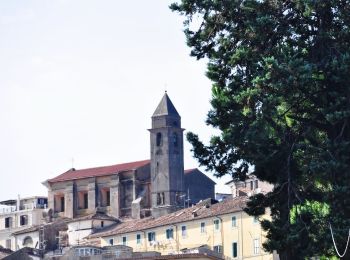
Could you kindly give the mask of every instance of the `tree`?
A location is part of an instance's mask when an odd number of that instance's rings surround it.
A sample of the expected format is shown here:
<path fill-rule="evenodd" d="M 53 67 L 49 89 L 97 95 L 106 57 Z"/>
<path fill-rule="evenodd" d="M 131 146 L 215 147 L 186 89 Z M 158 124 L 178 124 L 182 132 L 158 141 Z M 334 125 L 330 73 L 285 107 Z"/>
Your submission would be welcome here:
<path fill-rule="evenodd" d="M 268 241 L 263 246 L 268 251 L 277 250 L 282 259 L 298 259 L 318 255 L 331 256 L 335 254 L 328 223 L 334 228 L 338 248 L 342 251 L 345 246 L 350 220 L 350 17 L 350 2 L 343 0 L 316 1 L 312 0 L 180 0 L 169 7 L 185 17 L 184 30 L 192 55 L 198 59 L 208 58 L 207 75 L 212 82 L 212 108 L 207 115 L 207 124 L 220 130 L 220 135 L 212 137 L 209 144 L 203 144 L 195 133 L 188 133 L 187 138 L 193 146 L 192 150 L 199 163 L 219 177 L 229 173 L 234 178 L 244 179 L 252 165 L 254 175 L 275 185 L 273 191 L 265 195 L 261 194 L 252 197 L 246 210 L 250 215 L 259 215 L 270 209 L 272 220 L 261 223 L 267 234 Z"/>

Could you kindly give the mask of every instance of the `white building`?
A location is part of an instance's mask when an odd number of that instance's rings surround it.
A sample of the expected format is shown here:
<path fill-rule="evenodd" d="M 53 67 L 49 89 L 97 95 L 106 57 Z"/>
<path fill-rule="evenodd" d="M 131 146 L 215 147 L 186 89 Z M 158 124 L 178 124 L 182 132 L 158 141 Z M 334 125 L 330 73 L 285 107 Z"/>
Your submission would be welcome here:
<path fill-rule="evenodd" d="M 267 193 L 273 190 L 273 185 L 269 183 L 261 181 L 254 175 L 250 173 L 245 181 L 233 180 L 230 181 L 226 183 L 231 189 L 232 195 L 233 197 L 242 196 L 251 196 L 260 193 Z"/>
<path fill-rule="evenodd" d="M 67 231 L 69 246 L 74 246 L 81 245 L 85 243 L 84 238 L 93 233 L 99 230 L 120 222 L 116 218 L 109 216 L 103 213 L 96 212 L 96 213 L 85 216 L 84 217 L 76 218 L 68 222 L 68 229 Z"/>
<path fill-rule="evenodd" d="M 43 213 L 47 206 L 47 197 L 36 196 L 13 200 L 0 201 L 0 245 L 5 248 L 16 250 L 23 247 L 23 242 L 28 246 L 33 247 L 35 246 L 33 238 L 29 237 L 24 238 L 20 241 L 21 245 L 12 234 L 15 232 L 22 230 L 27 229 L 33 226 L 40 225 L 43 221 Z"/>

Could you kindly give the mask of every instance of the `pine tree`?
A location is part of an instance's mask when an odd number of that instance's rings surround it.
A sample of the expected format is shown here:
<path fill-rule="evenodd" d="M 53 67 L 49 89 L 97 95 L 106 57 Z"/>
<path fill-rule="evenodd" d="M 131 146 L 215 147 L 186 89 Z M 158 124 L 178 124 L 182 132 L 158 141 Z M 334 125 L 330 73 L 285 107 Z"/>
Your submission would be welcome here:
<path fill-rule="evenodd" d="M 171 9 L 185 17 L 184 30 L 192 55 L 198 59 L 208 58 L 207 76 L 213 82 L 211 103 L 212 107 L 207 116 L 207 124 L 220 130 L 220 134 L 211 138 L 210 144 L 204 144 L 195 133 L 188 133 L 187 137 L 191 144 L 194 155 L 202 165 L 215 172 L 218 177 L 228 174 L 235 179 L 244 179 L 251 167 L 258 179 L 275 184 L 272 192 L 252 197 L 246 210 L 250 215 L 261 215 L 268 207 L 272 217 L 271 221 L 261 221 L 269 240 L 263 245 L 267 251 L 277 250 L 282 259 L 303 259 L 307 257 L 320 255 L 329 256 L 335 255 L 329 228 L 329 222 L 335 231 L 335 237 L 340 252 L 344 249 L 350 224 L 350 35 L 350 2 L 343 0 L 292 0 L 288 1 L 270 0 L 182 0 L 171 5 Z"/>

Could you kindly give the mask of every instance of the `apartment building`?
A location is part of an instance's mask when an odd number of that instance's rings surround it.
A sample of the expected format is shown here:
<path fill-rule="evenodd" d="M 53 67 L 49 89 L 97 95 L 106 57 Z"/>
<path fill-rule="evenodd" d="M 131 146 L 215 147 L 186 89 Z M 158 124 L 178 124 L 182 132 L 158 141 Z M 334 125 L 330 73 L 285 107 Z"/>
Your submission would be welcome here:
<path fill-rule="evenodd" d="M 8 200 L 0 202 L 0 245 L 5 248 L 16 250 L 24 246 L 34 247 L 34 243 L 33 238 L 29 236 L 23 239 L 22 244 L 18 246 L 18 244 L 13 233 L 17 232 L 21 230 L 27 229 L 33 226 L 40 225 L 43 221 L 43 211 L 45 211 L 47 207 L 47 197 L 35 196 L 34 197 L 20 198 L 16 200 Z"/>

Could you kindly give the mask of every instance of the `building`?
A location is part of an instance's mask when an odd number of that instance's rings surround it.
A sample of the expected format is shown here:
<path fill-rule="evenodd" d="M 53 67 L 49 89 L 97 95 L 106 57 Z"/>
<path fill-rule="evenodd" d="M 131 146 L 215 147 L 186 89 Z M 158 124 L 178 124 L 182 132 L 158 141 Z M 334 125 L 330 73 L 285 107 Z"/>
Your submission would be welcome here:
<path fill-rule="evenodd" d="M 221 201 L 222 201 L 228 198 L 232 198 L 232 194 L 230 193 L 215 193 L 215 199 L 220 202 Z"/>
<path fill-rule="evenodd" d="M 68 245 L 73 246 L 84 244 L 84 238 L 93 233 L 104 228 L 114 224 L 119 223 L 119 220 L 115 218 L 102 213 L 97 212 L 94 214 L 92 214 L 78 218 L 74 218 L 67 223 L 68 227 L 67 233 L 68 241 Z"/>
<path fill-rule="evenodd" d="M 40 225 L 36 225 L 23 229 L 17 231 L 12 233 L 12 237 L 13 237 L 16 243 L 16 250 L 27 248 L 35 248 L 35 249 L 43 252 L 46 251 L 55 250 L 61 247 L 60 243 L 62 244 L 62 237 L 59 236 L 62 231 L 65 236 L 67 235 L 67 225 L 68 219 L 58 219 L 50 223 L 46 223 L 46 218 L 45 222 Z"/>
<path fill-rule="evenodd" d="M 266 239 L 260 225 L 258 218 L 252 217 L 244 213 L 243 209 L 246 205 L 248 197 L 242 196 L 224 200 L 221 202 L 212 204 L 212 200 L 205 200 L 189 208 L 184 209 L 156 218 L 152 217 L 136 220 L 125 220 L 120 223 L 97 232 L 87 237 L 87 239 L 93 239 L 100 238 L 101 242 L 101 246 L 114 245 L 120 245 L 129 246 L 138 252 L 157 251 L 165 255 L 181 254 L 185 250 L 204 246 L 220 254 L 227 258 L 238 259 L 273 259 L 273 255 L 263 251 L 262 244 Z M 259 218 L 268 218 L 268 214 Z"/>
<path fill-rule="evenodd" d="M 188 204 L 195 204 L 204 199 L 209 198 L 215 198 L 215 185 L 216 183 L 211 179 L 205 175 L 199 170 L 196 168 L 192 169 L 189 169 L 184 171 L 185 176 L 184 181 L 185 179 L 184 187 L 185 187 L 184 191 L 186 192 L 187 196 Z"/>
<path fill-rule="evenodd" d="M 153 251 L 143 252 L 133 252 L 133 248 L 127 246 L 119 245 L 100 247 L 87 245 L 85 246 L 76 246 L 72 247 L 68 250 L 61 254 L 46 255 L 44 259 L 67 260 L 77 260 L 81 259 L 88 260 L 99 260 L 122 259 L 147 259 L 152 260 L 171 259 L 204 260 L 209 260 L 213 259 L 218 260 L 224 260 L 219 255 L 212 251 L 204 247 L 202 247 L 190 250 L 186 250 L 178 255 L 162 255 L 158 252 Z"/>
<path fill-rule="evenodd" d="M 19 198 L 16 200 L 8 200 L 0 202 L 0 246 L 13 250 L 17 250 L 19 248 L 23 246 L 23 244 L 18 244 L 15 238 L 12 234 L 14 233 L 31 227 L 43 223 L 43 213 L 47 207 L 47 197 L 42 197 L 37 196 L 33 197 L 23 198 Z M 29 238 L 21 242 L 23 242 L 25 246 L 33 241 Z"/>
<path fill-rule="evenodd" d="M 235 197 L 244 195 L 249 196 L 251 196 L 258 193 L 267 193 L 273 190 L 273 185 L 267 182 L 262 181 L 258 179 L 255 175 L 251 174 L 250 173 L 245 181 L 236 180 L 232 180 L 226 183 L 231 188 L 232 196 Z"/>
<path fill-rule="evenodd" d="M 184 207 L 189 192 L 194 202 L 210 197 L 214 199 L 214 187 L 215 183 L 198 170 L 194 169 L 184 172 L 183 145 L 183 128 L 181 128 L 181 118 L 166 92 L 152 116 L 152 126 L 149 130 L 150 136 L 150 160 L 146 160 L 101 167 L 77 170 L 73 168 L 62 174 L 48 180 L 44 184 L 48 189 L 48 206 L 53 209 L 54 217 L 62 217 L 75 218 L 95 213 L 96 208 L 116 218 L 128 217 L 141 218 L 152 216 L 156 217 L 173 212 Z M 195 180 L 203 180 L 200 186 Z"/>

